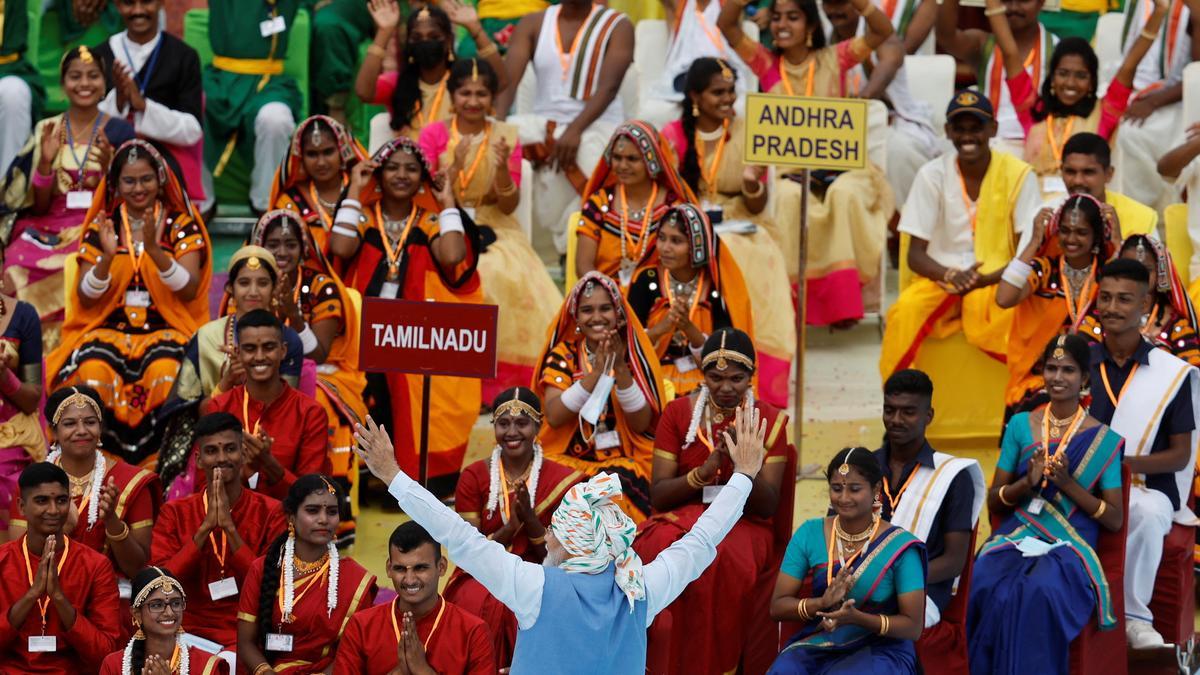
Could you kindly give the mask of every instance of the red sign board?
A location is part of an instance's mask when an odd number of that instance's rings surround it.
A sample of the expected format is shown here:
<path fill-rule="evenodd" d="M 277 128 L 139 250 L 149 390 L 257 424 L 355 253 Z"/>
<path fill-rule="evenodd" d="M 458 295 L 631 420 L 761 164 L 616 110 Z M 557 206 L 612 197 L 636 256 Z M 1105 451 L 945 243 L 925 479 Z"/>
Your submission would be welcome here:
<path fill-rule="evenodd" d="M 498 306 L 368 298 L 363 299 L 360 341 L 360 369 L 370 372 L 385 371 L 481 378 L 494 378 L 497 370 Z"/>

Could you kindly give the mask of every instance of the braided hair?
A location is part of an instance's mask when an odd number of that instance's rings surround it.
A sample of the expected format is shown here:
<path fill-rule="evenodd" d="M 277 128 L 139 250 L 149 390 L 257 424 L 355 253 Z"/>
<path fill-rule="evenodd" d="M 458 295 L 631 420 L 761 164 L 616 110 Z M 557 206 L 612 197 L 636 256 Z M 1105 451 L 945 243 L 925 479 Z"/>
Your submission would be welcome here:
<path fill-rule="evenodd" d="M 684 91 L 685 96 L 681 104 L 682 108 L 681 122 L 684 138 L 685 148 L 679 175 L 693 191 L 698 194 L 700 190 L 701 170 L 695 140 L 696 125 L 697 119 L 693 112 L 692 96 L 700 94 L 710 87 L 713 77 L 728 69 L 736 79 L 737 75 L 736 70 L 726 68 L 718 59 L 710 57 L 701 57 L 694 61 L 685 76 Z"/>
<path fill-rule="evenodd" d="M 401 54 L 400 71 L 391 102 L 392 107 L 391 128 L 398 131 L 409 125 L 421 102 L 421 91 L 419 82 L 420 70 L 414 45 L 418 43 L 411 38 L 418 21 L 427 19 L 432 21 L 447 41 L 447 60 L 453 52 L 453 47 L 450 43 L 454 35 L 454 29 L 446 12 L 436 5 L 430 3 L 418 12 L 413 12 L 408 18 L 405 44 Z"/>
<path fill-rule="evenodd" d="M 278 601 L 284 548 L 289 536 L 289 532 L 284 532 L 271 542 L 265 554 L 259 594 L 259 604 L 256 622 L 258 641 L 265 650 L 267 634 L 271 631 L 274 608 Z M 343 499 L 340 484 L 320 474 L 308 474 L 297 479 L 291 486 L 281 504 L 283 511 L 286 515 L 295 516 L 304 500 L 313 493 L 326 493 L 331 487 L 335 490 L 336 501 L 340 505 Z"/>

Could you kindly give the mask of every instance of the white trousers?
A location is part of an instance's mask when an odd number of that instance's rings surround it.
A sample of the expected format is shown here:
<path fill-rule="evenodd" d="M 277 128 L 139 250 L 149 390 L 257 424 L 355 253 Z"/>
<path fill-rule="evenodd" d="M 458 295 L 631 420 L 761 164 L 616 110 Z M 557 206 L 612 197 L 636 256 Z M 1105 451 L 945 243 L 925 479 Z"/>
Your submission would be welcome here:
<path fill-rule="evenodd" d="M 15 76 L 0 77 L 0 118 L 3 122 L 0 126 L 0 176 L 7 172 L 9 166 L 27 140 L 32 130 L 32 92 L 25 81 Z"/>
<path fill-rule="evenodd" d="M 294 129 L 296 124 L 290 108 L 286 104 L 279 102 L 271 102 L 262 106 L 257 113 L 255 119 L 255 136 L 254 161 L 251 174 L 250 201 L 254 208 L 263 211 L 269 210 L 272 206 L 269 202 L 274 175 L 288 151 Z"/>
<path fill-rule="evenodd" d="M 1138 486 L 1131 488 L 1128 518 L 1128 532 L 1126 542 L 1126 562 L 1124 578 L 1124 587 L 1127 619 L 1136 619 L 1152 622 L 1153 618 L 1149 605 L 1162 555 L 1164 540 L 1172 525 L 1173 509 L 1168 497 L 1160 491 Z"/>
<path fill-rule="evenodd" d="M 918 125 L 910 124 L 901 120 L 893 121 L 887 145 L 886 177 L 894 192 L 896 205 L 904 205 L 915 176 L 921 167 L 940 153 L 937 142 L 937 137 Z"/>
<path fill-rule="evenodd" d="M 1113 162 L 1115 170 L 1111 188 L 1135 200 L 1157 209 L 1177 200 L 1176 190 L 1157 173 L 1157 161 L 1168 151 L 1182 142 L 1183 128 L 1182 121 L 1183 103 L 1175 103 L 1158 109 L 1143 121 L 1141 127 L 1123 121 L 1119 126 L 1115 138 Z"/>

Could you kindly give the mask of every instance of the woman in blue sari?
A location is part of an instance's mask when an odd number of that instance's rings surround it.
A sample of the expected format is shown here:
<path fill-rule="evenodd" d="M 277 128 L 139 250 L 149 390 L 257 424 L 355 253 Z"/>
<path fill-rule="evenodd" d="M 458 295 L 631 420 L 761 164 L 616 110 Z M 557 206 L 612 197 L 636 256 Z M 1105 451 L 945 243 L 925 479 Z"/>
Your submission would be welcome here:
<path fill-rule="evenodd" d="M 1100 527 L 1117 532 L 1123 523 L 1120 465 L 1123 441 L 1115 432 L 1088 415 L 1080 403 L 1080 393 L 1086 384 L 1090 352 L 1086 338 L 1074 334 L 1055 337 L 1045 348 L 1043 373 L 1050 404 L 1039 410 L 1014 415 L 1006 427 L 996 472 L 987 500 L 992 514 L 1006 514 L 1003 522 L 978 553 L 970 590 L 967 623 L 971 672 L 993 674 L 1068 673 L 1069 645 L 1096 612 L 1101 630 L 1116 626 L 1109 590 L 1095 549 Z"/>
<path fill-rule="evenodd" d="M 924 623 L 926 563 L 924 544 L 911 533 L 880 519 L 878 511 L 882 479 L 881 467 L 867 448 L 847 448 L 835 455 L 827 470 L 833 516 L 806 520 L 794 534 L 786 550 L 771 605 L 771 617 L 778 621 L 803 622 L 803 626 L 773 663 L 768 675 L 895 674 L 918 672 L 913 643 L 921 634 Z M 811 595 L 800 598 L 805 579 L 811 578 Z"/>

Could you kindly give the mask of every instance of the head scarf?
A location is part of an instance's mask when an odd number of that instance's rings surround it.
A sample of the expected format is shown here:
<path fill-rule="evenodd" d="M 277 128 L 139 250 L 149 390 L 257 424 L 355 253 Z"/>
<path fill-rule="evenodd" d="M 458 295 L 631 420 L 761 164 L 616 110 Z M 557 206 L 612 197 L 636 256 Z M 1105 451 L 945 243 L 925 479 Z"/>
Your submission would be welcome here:
<path fill-rule="evenodd" d="M 1049 256 L 1062 256 L 1062 250 L 1058 240 L 1059 229 L 1063 217 L 1070 211 L 1074 211 L 1077 198 L 1084 200 L 1091 201 L 1100 211 L 1103 222 L 1103 242 L 1098 242 L 1101 250 L 1096 254 L 1102 264 L 1112 258 L 1116 252 L 1116 246 L 1113 240 L 1112 224 L 1103 215 L 1102 203 L 1091 195 L 1087 193 L 1076 193 L 1068 196 L 1054 212 L 1043 241 L 1037 253 L 1038 257 Z"/>
<path fill-rule="evenodd" d="M 614 302 L 618 321 L 625 323 L 624 336 L 631 372 L 635 382 L 646 397 L 649 405 L 657 416 L 665 405 L 662 390 L 662 376 L 657 355 L 643 328 L 613 278 L 593 270 L 580 278 L 565 300 L 554 323 L 550 327 L 547 341 L 537 362 L 539 365 L 533 379 L 533 389 L 539 398 L 545 399 L 545 387 L 542 381 L 542 374 L 549 355 L 560 342 L 573 341 L 580 342 L 584 339 L 576 330 L 577 325 L 576 315 L 580 299 L 586 290 L 598 287 L 610 295 Z"/>
<path fill-rule="evenodd" d="M 203 224 L 175 173 L 156 147 L 143 139 L 137 138 L 127 141 L 117 148 L 113 155 L 114 160 L 110 169 L 101 179 L 95 191 L 95 197 L 83 223 L 99 223 L 103 221 L 101 213 L 113 215 L 124 201 L 119 194 L 119 181 L 109 181 L 110 177 L 119 177 L 121 168 L 126 164 L 143 159 L 147 159 L 154 169 L 160 186 L 160 194 L 158 198 L 167 214 L 182 213 Z M 116 159 L 127 151 L 119 165 Z"/>
<path fill-rule="evenodd" d="M 670 159 L 672 150 L 654 127 L 646 122 L 635 120 L 623 124 L 613 133 L 603 155 L 592 174 L 583 193 L 583 203 L 586 203 L 592 194 L 601 189 L 616 185 L 617 180 L 612 171 L 612 153 L 617 142 L 622 139 L 630 140 L 638 149 L 642 157 L 649 179 L 667 188 L 683 202 L 694 202 L 698 201 L 692 190 L 683 182 Z"/>
<path fill-rule="evenodd" d="M 1178 315 L 1186 317 L 1193 328 L 1197 328 L 1197 320 L 1195 310 L 1169 251 L 1159 239 L 1145 235 L 1132 235 L 1125 240 L 1123 248 L 1133 242 L 1138 261 L 1149 267 L 1149 261 L 1144 259 L 1146 246 L 1153 252 L 1156 277 L 1156 285 L 1153 291 L 1159 295 L 1167 298 L 1171 307 Z"/>
<path fill-rule="evenodd" d="M 577 484 L 569 489 L 553 515 L 550 527 L 554 535 L 570 556 L 561 566 L 564 571 L 597 574 L 608 568 L 610 562 L 616 562 L 615 582 L 627 597 L 632 612 L 636 601 L 646 598 L 642 561 L 631 547 L 638 528 L 612 499 L 622 494 L 621 483 L 615 474 L 600 473 L 586 482 Z"/>
<path fill-rule="evenodd" d="M 299 183 L 309 179 L 303 165 L 303 152 L 304 136 L 318 120 L 323 122 L 333 130 L 333 137 L 343 164 L 343 173 L 347 174 L 354 165 L 367 159 L 367 153 L 360 143 L 351 136 L 343 125 L 334 119 L 324 115 L 316 115 L 308 118 L 299 124 L 293 134 L 288 153 L 277 170 L 270 200 L 270 204 L 276 204 L 279 196 Z"/>
<path fill-rule="evenodd" d="M 402 136 L 390 140 L 377 150 L 371 159 L 378 167 L 363 189 L 359 198 L 364 207 L 378 203 L 382 198 L 382 172 L 384 166 L 392 156 L 400 152 L 406 152 L 416 157 L 421 166 L 420 186 L 413 200 L 415 205 L 429 212 L 437 213 L 441 210 L 436 198 L 431 165 L 419 145 L 411 139 Z"/>

